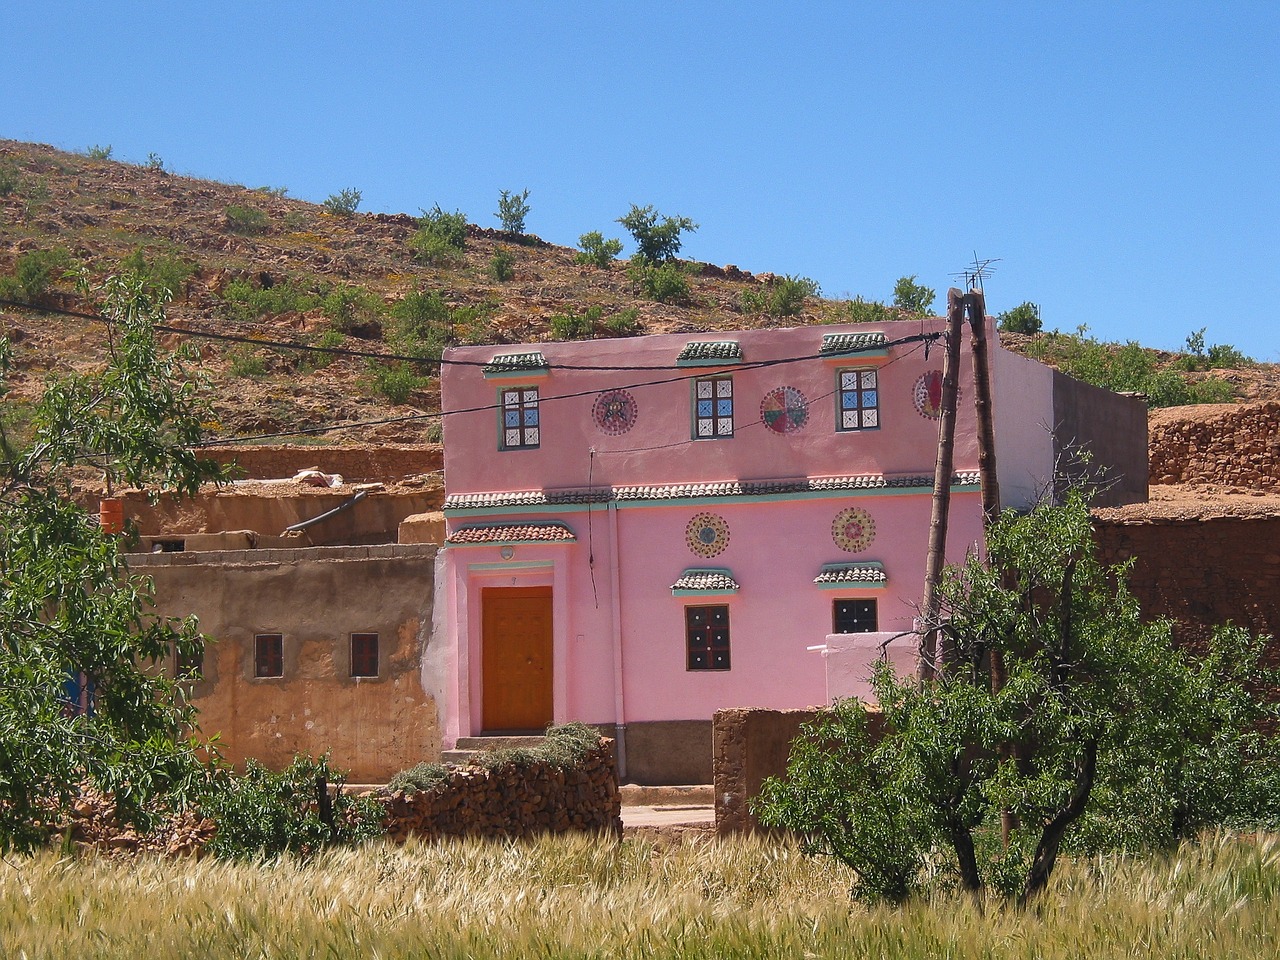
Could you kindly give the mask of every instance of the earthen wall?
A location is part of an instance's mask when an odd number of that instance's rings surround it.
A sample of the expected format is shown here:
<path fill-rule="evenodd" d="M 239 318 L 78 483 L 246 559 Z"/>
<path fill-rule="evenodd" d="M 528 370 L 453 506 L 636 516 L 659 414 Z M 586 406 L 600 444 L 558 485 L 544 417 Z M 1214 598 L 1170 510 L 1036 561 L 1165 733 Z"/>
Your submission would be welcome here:
<path fill-rule="evenodd" d="M 1150 483 L 1155 484 L 1177 484 L 1200 483 L 1272 489 L 1280 484 L 1280 401 L 1241 405 L 1205 405 L 1152 412 L 1149 425 Z"/>

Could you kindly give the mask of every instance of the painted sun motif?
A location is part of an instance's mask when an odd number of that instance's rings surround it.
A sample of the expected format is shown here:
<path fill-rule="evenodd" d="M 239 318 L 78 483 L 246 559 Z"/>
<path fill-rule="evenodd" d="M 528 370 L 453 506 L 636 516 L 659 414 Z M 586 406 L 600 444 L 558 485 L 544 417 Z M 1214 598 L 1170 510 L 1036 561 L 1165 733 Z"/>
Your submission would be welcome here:
<path fill-rule="evenodd" d="M 920 376 L 915 383 L 913 390 L 913 397 L 915 408 L 922 417 L 935 420 L 940 419 L 942 411 L 942 394 L 943 378 L 941 370 L 929 370 Z"/>
<path fill-rule="evenodd" d="M 866 511 L 859 508 L 848 508 L 839 512 L 832 523 L 832 536 L 836 545 L 846 552 L 855 553 L 867 549 L 875 538 L 875 522 Z"/>
<path fill-rule="evenodd" d="M 808 407 L 807 400 L 801 391 L 788 385 L 772 390 L 763 397 L 760 409 L 761 421 L 771 430 L 780 434 L 788 434 L 800 431 L 808 420 Z"/>
<path fill-rule="evenodd" d="M 722 517 L 711 513 L 699 513 L 690 520 L 686 528 L 686 542 L 690 550 L 696 555 L 707 558 L 714 557 L 726 549 L 730 536 L 729 526 Z"/>
<path fill-rule="evenodd" d="M 638 404 L 632 395 L 626 390 L 611 390 L 600 394 L 596 399 L 593 406 L 593 419 L 598 429 L 603 433 L 613 436 L 624 434 L 634 426 L 638 415 Z"/>

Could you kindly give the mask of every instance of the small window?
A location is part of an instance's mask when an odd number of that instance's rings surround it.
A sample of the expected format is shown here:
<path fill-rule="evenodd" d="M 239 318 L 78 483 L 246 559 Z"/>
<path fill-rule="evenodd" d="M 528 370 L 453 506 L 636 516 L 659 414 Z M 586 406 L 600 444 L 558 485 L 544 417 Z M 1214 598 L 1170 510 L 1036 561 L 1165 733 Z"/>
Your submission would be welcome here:
<path fill-rule="evenodd" d="M 700 379 L 694 380 L 694 439 L 727 438 L 733 436 L 733 383 L 730 377 Z"/>
<path fill-rule="evenodd" d="M 283 677 L 283 638 L 281 634 L 257 634 L 255 638 L 255 656 L 254 677 L 259 678 L 276 678 Z"/>
<path fill-rule="evenodd" d="M 502 421 L 501 450 L 537 448 L 540 442 L 540 423 L 538 390 L 535 385 L 501 390 L 501 415 Z"/>
<path fill-rule="evenodd" d="M 874 369 L 840 370 L 837 374 L 837 428 L 840 432 L 879 428 L 878 394 L 878 372 Z"/>
<path fill-rule="evenodd" d="M 374 678 L 378 677 L 379 661 L 379 637 L 377 633 L 352 633 L 350 639 L 350 675 L 354 678 Z"/>
<path fill-rule="evenodd" d="M 686 607 L 687 670 L 729 670 L 730 663 L 729 606 L 725 605 Z"/>
<path fill-rule="evenodd" d="M 873 599 L 836 599 L 833 604 L 833 633 L 842 634 L 877 632 L 878 622 L 877 601 Z"/>

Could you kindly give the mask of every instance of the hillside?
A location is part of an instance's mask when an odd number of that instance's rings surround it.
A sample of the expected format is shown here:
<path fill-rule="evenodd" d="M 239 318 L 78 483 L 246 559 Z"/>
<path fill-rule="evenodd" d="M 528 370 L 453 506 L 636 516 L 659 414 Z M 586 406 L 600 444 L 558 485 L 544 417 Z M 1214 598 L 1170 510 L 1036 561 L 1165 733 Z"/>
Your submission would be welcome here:
<path fill-rule="evenodd" d="M 518 343 L 552 338 L 714 330 L 850 321 L 864 304 L 806 296 L 793 316 L 776 316 L 743 309 L 744 297 L 765 300 L 781 279 L 708 264 L 685 264 L 686 295 L 659 302 L 645 295 L 623 260 L 600 267 L 574 262 L 578 250 L 467 223 L 462 251 L 414 250 L 420 219 L 403 214 L 339 214 L 268 188 L 255 189 L 179 176 L 155 165 L 134 165 L 10 141 L 0 141 L 0 281 L 8 299 L 25 299 L 35 307 L 91 312 L 62 272 L 83 266 L 97 280 L 129 260 L 175 290 L 168 322 L 186 330 L 369 352 L 431 357 L 449 343 Z M 281 433 L 355 421 L 408 416 L 438 410 L 438 391 L 430 363 L 375 364 L 363 357 L 330 357 L 191 336 L 214 390 L 212 434 L 223 437 Z M 97 363 L 102 355 L 103 327 L 95 321 L 28 308 L 0 306 L 0 330 L 13 342 L 17 360 L 4 416 L 16 422 L 48 373 Z M 428 420 L 418 420 L 321 434 L 306 442 L 422 442 L 431 438 Z M 1236 396 L 1263 400 L 1280 392 L 1274 369 L 1258 367 L 1229 373 Z M 619 224 L 583 224 L 611 236 L 627 237 Z"/>

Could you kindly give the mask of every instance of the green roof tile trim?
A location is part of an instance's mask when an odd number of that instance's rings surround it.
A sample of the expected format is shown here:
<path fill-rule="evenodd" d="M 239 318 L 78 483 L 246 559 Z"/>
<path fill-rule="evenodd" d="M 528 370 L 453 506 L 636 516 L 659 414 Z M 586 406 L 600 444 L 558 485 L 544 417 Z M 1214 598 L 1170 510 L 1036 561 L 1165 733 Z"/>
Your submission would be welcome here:
<path fill-rule="evenodd" d="M 686 344 L 677 357 L 677 365 L 722 365 L 742 362 L 743 357 L 739 343 L 735 341 L 691 341 Z"/>
<path fill-rule="evenodd" d="M 834 563 L 824 564 L 818 576 L 814 579 L 814 583 L 827 588 L 849 587 L 882 588 L 887 585 L 887 577 L 880 562 L 866 561 L 859 563 Z"/>
<path fill-rule="evenodd" d="M 501 354 L 495 355 L 489 363 L 484 366 L 483 372 L 486 377 L 507 374 L 516 374 L 534 372 L 546 372 L 548 368 L 547 360 L 540 352 L 533 351 L 520 353 Z"/>
<path fill-rule="evenodd" d="M 887 355 L 887 338 L 885 334 L 878 332 L 852 333 L 825 334 L 819 352 L 821 356 L 842 356 L 848 354 L 877 355 Z"/>
<path fill-rule="evenodd" d="M 689 568 L 671 586 L 673 596 L 702 595 L 736 593 L 739 589 L 739 585 L 733 578 L 730 571 L 724 568 Z"/>

